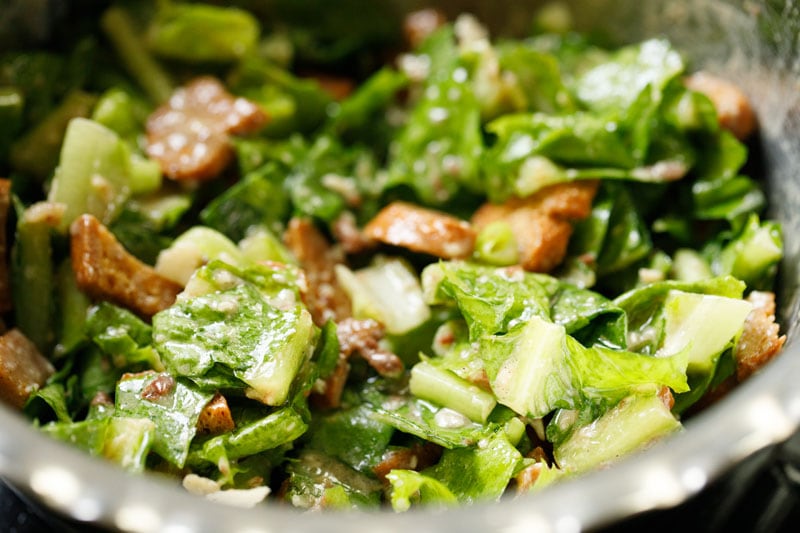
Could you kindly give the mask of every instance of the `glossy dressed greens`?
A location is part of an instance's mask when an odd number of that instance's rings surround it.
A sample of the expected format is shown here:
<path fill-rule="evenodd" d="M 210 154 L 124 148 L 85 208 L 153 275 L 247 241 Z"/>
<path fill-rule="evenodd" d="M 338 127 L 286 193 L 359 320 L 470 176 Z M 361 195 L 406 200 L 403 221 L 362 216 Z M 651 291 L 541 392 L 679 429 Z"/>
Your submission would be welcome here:
<path fill-rule="evenodd" d="M 522 39 L 490 41 L 483 28 L 468 16 L 440 26 L 417 46 L 384 65 L 373 60 L 377 45 L 397 46 L 396 29 L 375 27 L 344 34 L 321 24 L 272 24 L 275 14 L 199 3 L 119 2 L 62 41 L 69 51 L 24 50 L 5 52 L 0 61 L 0 166 L 13 181 L 15 225 L 11 268 L 15 306 L 9 318 L 56 366 L 56 373 L 29 398 L 24 410 L 43 431 L 136 472 L 154 470 L 179 476 L 192 491 L 203 477 L 217 490 L 270 487 L 274 497 L 302 508 L 356 508 L 388 505 L 400 512 L 418 504 L 455 505 L 538 489 L 559 479 L 605 465 L 681 428 L 681 420 L 735 373 L 737 341 L 753 305 L 745 298 L 753 291 L 771 289 L 783 249 L 779 225 L 760 218 L 766 203 L 758 181 L 746 175 L 748 146 L 719 124 L 713 102 L 682 83 L 691 68 L 668 41 L 657 38 L 611 50 L 575 33 L 534 33 Z M 530 197 L 554 185 L 599 180 L 588 216 L 574 223 L 565 259 L 549 274 L 519 269 L 514 234 L 501 223 L 480 231 L 470 257 L 442 259 L 392 246 L 350 252 L 335 270 L 356 319 L 374 319 L 385 329 L 380 348 L 402 360 L 404 371 L 382 373 L 355 357 L 338 406 L 323 408 L 315 401 L 341 365 L 336 321 L 316 324 L 303 296 L 308 289 L 303 264 L 281 237 L 293 218 L 306 217 L 329 236 L 344 213 L 362 227 L 391 201 L 403 200 L 466 219 L 483 203 Z M 253 135 L 230 137 L 236 159 L 217 179 L 180 184 L 165 177 L 144 149 L 147 118 L 175 89 L 197 74 L 217 75 L 232 94 L 245 97 L 265 111 L 270 121 Z M 176 303 L 148 318 L 80 292 L 69 259 L 68 229 L 85 212 L 99 218 L 132 255 L 182 283 Z M 197 430 L 202 412 L 219 393 L 228 401 L 233 426 L 211 433 Z M 321 72 L 341 74 L 359 86 L 340 100 L 323 88 Z M 65 206 L 55 221 L 37 214 L 43 200 Z"/>

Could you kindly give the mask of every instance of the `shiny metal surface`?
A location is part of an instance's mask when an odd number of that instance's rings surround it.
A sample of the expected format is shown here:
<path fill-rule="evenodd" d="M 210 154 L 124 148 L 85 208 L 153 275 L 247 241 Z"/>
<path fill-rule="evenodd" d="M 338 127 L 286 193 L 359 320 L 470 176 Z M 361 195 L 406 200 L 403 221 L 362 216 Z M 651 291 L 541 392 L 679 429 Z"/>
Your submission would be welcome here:
<path fill-rule="evenodd" d="M 797 340 L 800 317 L 800 82 L 800 6 L 791 0 L 767 1 L 592 0 L 570 3 L 579 28 L 601 28 L 626 41 L 658 34 L 666 35 L 682 48 L 694 64 L 722 74 L 738 83 L 750 94 L 760 117 L 760 139 L 772 207 L 771 214 L 784 224 L 786 255 L 780 274 L 780 321 L 789 338 L 782 356 L 716 406 L 687 422 L 685 431 L 609 469 L 555 485 L 538 493 L 496 504 L 484 504 L 447 511 L 385 512 L 334 514 L 301 514 L 283 507 L 268 507 L 244 511 L 203 501 L 184 492 L 175 481 L 151 476 L 133 476 L 38 434 L 27 421 L 0 405 L 0 474 L 38 500 L 76 520 L 102 524 L 121 531 L 177 533 L 200 532 L 260 533 L 295 531 L 363 532 L 415 531 L 535 531 L 569 533 L 601 526 L 640 511 L 676 505 L 699 491 L 728 468 L 767 445 L 785 440 L 800 427 L 800 345 Z M 495 29 L 515 31 L 531 21 L 532 3 L 485 1 L 449 2 L 450 11 L 470 11 L 490 22 Z M 422 2 L 400 2 L 404 6 Z"/>

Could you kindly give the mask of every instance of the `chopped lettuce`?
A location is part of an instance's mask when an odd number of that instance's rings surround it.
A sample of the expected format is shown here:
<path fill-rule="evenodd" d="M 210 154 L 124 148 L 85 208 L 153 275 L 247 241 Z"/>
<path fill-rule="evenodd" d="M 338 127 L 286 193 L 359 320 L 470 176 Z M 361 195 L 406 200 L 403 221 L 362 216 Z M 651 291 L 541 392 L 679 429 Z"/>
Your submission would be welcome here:
<path fill-rule="evenodd" d="M 392 504 L 396 511 L 407 510 L 412 500 L 422 503 L 430 501 L 437 503 L 449 504 L 455 501 L 468 504 L 488 500 L 498 500 L 502 495 L 511 478 L 524 462 L 522 456 L 517 449 L 512 446 L 502 431 L 488 437 L 475 446 L 465 447 L 445 451 L 440 462 L 418 474 L 400 470 L 393 470 L 388 477 L 392 485 Z"/>
<path fill-rule="evenodd" d="M 275 272 L 267 267 L 253 267 L 249 272 L 250 280 L 235 281 L 229 268 L 212 264 L 200 271 L 200 278 L 205 274 L 204 285 L 220 283 L 220 289 L 188 295 L 174 305 L 152 317 L 154 345 L 167 369 L 177 375 L 209 384 L 218 378 L 229 387 L 235 385 L 229 378 L 234 377 L 248 396 L 269 405 L 279 405 L 287 400 L 294 377 L 308 358 L 317 334 L 308 311 L 297 303 L 293 293 L 284 294 L 280 289 L 271 301 L 262 290 L 272 291 Z"/>
<path fill-rule="evenodd" d="M 206 225 L 222 233 L 230 239 L 237 242 L 244 238 L 250 229 L 255 226 L 263 226 L 273 231 L 280 230 L 289 212 L 289 207 L 287 194 L 282 185 L 283 176 L 279 167 L 271 162 L 249 173 L 240 181 L 212 200 L 200 214 L 200 219 Z"/>
<path fill-rule="evenodd" d="M 391 485 L 391 505 L 394 510 L 400 512 L 409 510 L 412 504 L 423 505 L 430 507 L 437 505 L 453 505 L 458 503 L 456 496 L 444 483 L 432 477 L 413 470 L 394 469 L 386 476 Z"/>
<path fill-rule="evenodd" d="M 374 507 L 380 500 L 381 486 L 378 481 L 354 470 L 336 459 L 315 451 L 305 451 L 287 468 L 289 475 L 287 482 L 286 499 L 296 507 L 308 509 L 317 508 L 356 509 Z"/>
<path fill-rule="evenodd" d="M 82 118 L 76 118 L 70 121 L 66 131 L 59 161 L 47 201 L 64 204 L 66 208 L 58 228 L 65 233 L 72 221 L 82 214 L 87 213 L 92 214 L 106 224 L 112 221 L 118 214 L 131 192 L 131 153 L 127 146 L 117 134 L 96 122 Z"/>
<path fill-rule="evenodd" d="M 203 392 L 181 379 L 176 379 L 166 373 L 147 372 L 138 374 L 126 374 L 118 383 L 115 398 L 115 416 L 125 416 L 148 419 L 155 425 L 155 429 L 152 447 L 153 451 L 177 467 L 183 467 L 189 452 L 189 446 L 196 433 L 196 424 L 202 410 L 213 396 L 213 392 Z"/>
<path fill-rule="evenodd" d="M 488 417 L 496 405 L 496 401 L 492 395 L 446 369 L 439 368 L 435 365 L 423 360 L 412 368 L 409 383 L 409 389 L 412 394 L 419 398 L 430 401 L 459 412 L 476 422 L 485 423 Z"/>
<path fill-rule="evenodd" d="M 297 411 L 290 407 L 285 407 L 265 415 L 261 412 L 238 421 L 236 429 L 230 432 L 215 436 L 202 442 L 198 450 L 193 450 L 189 460 L 193 462 L 204 460 L 212 463 L 219 464 L 219 460 L 222 456 L 226 462 L 254 455 L 288 445 L 305 433 L 308 427 L 302 416 Z"/>
<path fill-rule="evenodd" d="M 256 18 L 248 12 L 237 8 L 198 4 L 162 2 L 147 31 L 146 42 L 150 49 L 160 56 L 191 62 L 216 62 L 235 61 L 254 49 L 258 41 L 260 32 L 259 24 Z"/>
<path fill-rule="evenodd" d="M 309 430 L 308 448 L 318 450 L 341 461 L 359 472 L 369 475 L 374 467 L 381 461 L 395 431 L 393 427 L 373 417 L 373 410 L 364 403 L 323 415 L 316 419 Z"/>
<path fill-rule="evenodd" d="M 681 425 L 661 398 L 655 394 L 634 394 L 623 399 L 613 408 L 594 421 L 577 429 L 563 442 L 554 449 L 554 456 L 557 463 L 562 470 L 572 473 L 577 473 L 603 466 L 644 447 L 661 437 L 681 429 Z"/>
<path fill-rule="evenodd" d="M 165 1 L 110 6 L 97 23 L 80 22 L 68 36 L 54 35 L 51 50 L 70 49 L 69 56 L 25 51 L 3 54 L 0 72 L 0 166 L 9 171 L 13 301 L 2 301 L 10 327 L 18 327 L 55 366 L 56 372 L 30 396 L 23 410 L 44 432 L 135 472 L 151 470 L 202 477 L 210 488 L 266 490 L 303 509 L 444 506 L 500 499 L 529 466 L 539 471 L 533 491 L 586 471 L 603 467 L 676 431 L 717 385 L 735 380 L 736 350 L 751 305 L 745 297 L 753 290 L 773 290 L 784 247 L 780 225 L 762 218 L 766 197 L 758 180 L 747 176 L 750 144 L 726 130 L 710 97 L 686 87 L 687 64 L 667 40 L 657 38 L 611 50 L 566 29 L 556 7 L 535 22 L 536 28 L 555 27 L 563 33 L 492 42 L 486 28 L 468 14 L 440 26 L 409 51 L 398 47 L 400 35 L 362 1 L 309 13 L 282 1 L 274 6 Z M 588 218 L 572 221 L 566 260 L 550 273 L 525 272 L 519 263 L 517 227 L 501 219 L 478 231 L 472 258 L 445 262 L 369 238 L 368 224 L 385 204 L 402 199 L 468 220 L 487 201 L 500 213 L 533 195 L 548 208 L 550 185 L 565 187 L 582 180 L 599 181 Z M 164 180 L 159 163 L 146 157 L 148 116 L 188 79 L 217 76 L 234 96 L 250 99 L 270 117 L 263 130 L 228 136 L 231 164 L 210 180 Z M 97 215 L 129 252 L 184 289 L 150 319 L 110 304 L 75 274 L 67 228 L 82 213 Z M 325 286 L 283 241 L 293 217 L 309 218 L 319 227 L 341 261 L 329 267 L 334 287 Z M 321 323 L 308 304 L 341 289 L 350 301 Z M 378 321 L 366 331 L 341 326 L 349 318 Z M 79 268 L 117 268 L 113 259 Z"/>
<path fill-rule="evenodd" d="M 480 190 L 478 164 L 483 148 L 478 101 L 462 82 L 448 80 L 426 88 L 422 101 L 415 107 L 404 128 L 390 147 L 389 176 L 387 187 L 408 185 L 423 203 L 433 205 L 443 204 L 454 198 L 462 187 L 472 191 Z"/>
<path fill-rule="evenodd" d="M 371 265 L 353 272 L 344 265 L 336 265 L 337 279 L 349 296 L 352 303 L 353 315 L 358 318 L 372 318 L 384 325 L 389 334 L 403 334 L 419 326 L 429 319 L 431 315 L 429 307 L 425 303 L 418 278 L 408 265 L 399 259 L 377 258 Z"/>

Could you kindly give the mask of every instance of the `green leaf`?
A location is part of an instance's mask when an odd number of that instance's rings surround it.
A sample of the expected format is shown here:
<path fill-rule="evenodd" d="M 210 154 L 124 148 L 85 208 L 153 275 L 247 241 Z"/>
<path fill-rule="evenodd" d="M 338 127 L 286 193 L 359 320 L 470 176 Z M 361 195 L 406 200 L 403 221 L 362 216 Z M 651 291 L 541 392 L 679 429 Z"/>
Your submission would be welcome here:
<path fill-rule="evenodd" d="M 466 320 L 470 330 L 470 337 L 475 340 L 485 333 L 492 334 L 508 331 L 512 324 L 525 321 L 534 316 L 550 317 L 548 294 L 542 283 L 558 283 L 552 278 L 524 273 L 520 270 L 509 270 L 458 262 L 441 262 L 426 267 L 422 274 L 423 291 L 429 304 L 439 304 L 451 301 L 456 304 Z"/>
<path fill-rule="evenodd" d="M 712 271 L 717 275 L 731 275 L 745 282 L 750 289 L 763 290 L 773 286 L 777 268 L 784 254 L 781 226 L 777 222 L 767 221 L 762 222 L 757 215 L 751 214 L 744 222 L 738 231 L 720 235 L 720 242 L 711 242 L 704 251 L 704 256 L 709 259 Z"/>
<path fill-rule="evenodd" d="M 410 186 L 422 203 L 430 205 L 441 205 L 455 197 L 462 187 L 471 192 L 477 192 L 482 189 L 479 176 L 479 161 L 483 151 L 479 103 L 466 84 L 448 80 L 434 85 L 428 86 L 421 101 L 413 108 L 407 122 L 390 147 L 387 188 L 402 185 Z"/>
<path fill-rule="evenodd" d="M 201 392 L 183 380 L 177 379 L 165 373 L 147 372 L 139 374 L 127 374 L 118 382 L 115 400 L 115 416 L 150 419 L 155 425 L 155 435 L 152 446 L 153 451 L 176 466 L 182 467 L 186 460 L 191 442 L 196 433 L 196 424 L 202 410 L 213 396 L 213 392 Z"/>
<path fill-rule="evenodd" d="M 234 460 L 277 448 L 292 443 L 307 431 L 308 426 L 299 413 L 289 406 L 251 420 L 237 421 L 237 428 L 231 432 L 213 437 L 203 442 L 201 450 L 193 452 L 189 460 L 192 464 L 200 459 L 216 464 L 215 455 L 219 450 L 223 450 L 227 460 Z"/>
<path fill-rule="evenodd" d="M 76 422 L 55 422 L 47 424 L 40 428 L 46 434 L 61 441 L 66 442 L 95 456 L 101 456 L 105 447 L 107 432 L 108 434 L 109 418 L 97 420 L 87 420 Z"/>
<path fill-rule="evenodd" d="M 496 405 L 496 401 L 492 395 L 474 384 L 445 369 L 426 361 L 422 361 L 412 367 L 409 383 L 409 390 L 416 397 L 433 402 L 456 411 L 479 423 L 486 423 L 488 417 Z"/>
<path fill-rule="evenodd" d="M 261 134 L 273 138 L 287 137 L 294 132 L 310 133 L 321 126 L 326 117 L 326 110 L 332 99 L 314 80 L 299 78 L 283 68 L 253 54 L 249 54 L 239 61 L 227 78 L 227 85 L 234 93 L 245 97 L 261 106 L 270 118 L 270 122 L 262 129 Z"/>
<path fill-rule="evenodd" d="M 498 500 L 503 494 L 511 478 L 517 471 L 523 460 L 522 456 L 509 442 L 504 432 L 499 431 L 475 446 L 445 450 L 439 463 L 421 472 L 439 481 L 452 492 L 460 503 L 474 503 L 479 501 Z"/>
<path fill-rule="evenodd" d="M 284 177 L 282 170 L 275 163 L 267 164 L 248 174 L 238 182 L 213 199 L 200 213 L 201 222 L 225 235 L 236 243 L 246 236 L 249 229 L 255 226 L 263 226 L 275 232 L 281 229 L 290 212 L 287 193 L 284 191 L 282 182 Z"/>
<path fill-rule="evenodd" d="M 337 279 L 350 298 L 353 314 L 356 318 L 371 318 L 381 323 L 388 333 L 397 335 L 406 333 L 418 327 L 430 318 L 431 312 L 425 302 L 419 280 L 416 274 L 406 262 L 400 259 L 378 257 L 368 266 L 354 272 L 343 265 L 336 265 Z"/>
<path fill-rule="evenodd" d="M 419 504 L 427 507 L 452 505 L 458 503 L 457 498 L 443 482 L 413 470 L 393 469 L 387 474 L 386 478 L 391 485 L 390 501 L 393 509 L 398 512 L 403 512 L 409 510 L 412 504 Z"/>
<path fill-rule="evenodd" d="M 210 5 L 163 2 L 158 10 L 147 31 L 146 40 L 148 47 L 160 56 L 190 62 L 231 62 L 239 59 L 256 47 L 260 33 L 260 28 L 257 20 L 251 13 L 237 8 Z"/>
<path fill-rule="evenodd" d="M 147 363 L 150 368 L 160 369 L 161 365 L 157 355 L 152 348 L 152 327 L 127 310 L 106 302 L 102 302 L 89 309 L 86 321 L 86 334 L 103 352 L 117 359 L 119 368 L 138 363 Z"/>
<path fill-rule="evenodd" d="M 177 375 L 201 382 L 204 376 L 220 371 L 231 374 L 243 383 L 247 396 L 270 405 L 279 405 L 286 401 L 294 379 L 306 359 L 310 357 L 316 337 L 316 331 L 308 311 L 296 304 L 281 308 L 275 307 L 253 281 L 240 282 L 234 286 L 183 298 L 174 305 L 152 317 L 154 344 L 166 368 Z M 204 272 L 225 272 L 222 264 L 215 268 L 212 263 Z M 255 275 L 274 273 L 265 267 L 251 270 Z"/>
<path fill-rule="evenodd" d="M 72 422 L 72 416 L 68 404 L 65 387 L 62 383 L 53 382 L 46 385 L 33 393 L 27 401 L 25 411 L 29 413 L 32 409 L 29 406 L 38 400 L 45 402 L 52 410 L 59 422 L 66 423 Z"/>
<path fill-rule="evenodd" d="M 341 462 L 320 452 L 306 450 L 296 460 L 287 466 L 289 477 L 286 483 L 286 499 L 296 507 L 305 508 L 326 508 L 332 506 L 342 509 L 352 509 L 375 508 L 381 501 L 381 485 L 377 480 L 360 473 Z"/>
<path fill-rule="evenodd" d="M 455 413 L 450 409 L 440 407 L 424 400 L 411 397 L 401 398 L 385 398 L 381 404 L 371 403 L 374 410 L 373 418 L 402 432 L 417 436 L 446 448 L 455 448 L 473 445 L 486 435 L 486 426 L 470 421 L 466 416 Z"/>
<path fill-rule="evenodd" d="M 307 448 L 320 451 L 339 460 L 363 474 L 372 475 L 372 470 L 383 458 L 395 430 L 392 426 L 374 418 L 372 408 L 364 403 L 353 407 L 346 408 L 330 413 L 321 413 L 312 423 Z"/>
<path fill-rule="evenodd" d="M 741 298 L 745 287 L 744 283 L 730 276 L 724 276 L 695 281 L 684 281 L 670 280 L 649 284 L 629 291 L 617 297 L 613 302 L 624 310 L 628 317 L 628 350 L 649 354 L 655 354 L 663 339 L 663 318 L 661 314 L 665 300 L 670 292 L 675 290 L 693 293 L 713 295 L 731 298 Z"/>
<path fill-rule="evenodd" d="M 500 67 L 504 71 L 512 73 L 517 82 L 517 88 L 524 103 L 520 107 L 519 111 L 537 111 L 554 114 L 574 111 L 576 107 L 574 100 L 562 80 L 560 68 L 557 59 L 551 54 L 536 50 L 523 43 L 509 42 L 499 43 L 496 48 Z"/>
<path fill-rule="evenodd" d="M 557 463 L 563 470 L 573 473 L 580 473 L 609 464 L 637 450 L 659 438 L 679 430 L 682 426 L 657 394 L 633 395 L 624 399 L 615 407 L 593 422 L 575 430 L 568 439 L 554 449 L 554 456 Z"/>
<path fill-rule="evenodd" d="M 66 232 L 70 224 L 79 216 L 86 213 L 94 215 L 105 224 L 109 224 L 119 213 L 124 203 L 130 195 L 131 165 L 131 156 L 129 148 L 115 132 L 93 121 L 82 118 L 75 118 L 70 121 L 65 134 L 58 165 L 48 196 L 48 201 L 64 204 L 66 208 L 59 225 L 61 231 Z"/>
<path fill-rule="evenodd" d="M 394 129 L 387 121 L 386 113 L 389 106 L 397 96 L 399 92 L 407 87 L 409 80 L 405 74 L 389 67 L 383 67 L 365 81 L 347 98 L 339 104 L 329 108 L 329 118 L 324 130 L 348 140 L 355 140 L 373 145 L 387 146 Z"/>

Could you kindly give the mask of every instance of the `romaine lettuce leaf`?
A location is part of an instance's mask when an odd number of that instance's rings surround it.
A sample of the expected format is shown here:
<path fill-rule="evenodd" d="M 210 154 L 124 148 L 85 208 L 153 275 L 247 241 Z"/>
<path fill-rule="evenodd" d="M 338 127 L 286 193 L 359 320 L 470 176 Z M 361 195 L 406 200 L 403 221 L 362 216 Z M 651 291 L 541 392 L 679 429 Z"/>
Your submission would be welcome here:
<path fill-rule="evenodd" d="M 445 484 L 432 477 L 413 470 L 393 469 L 386 477 L 391 485 L 390 499 L 392 507 L 395 511 L 401 512 L 409 510 L 413 504 L 429 507 L 439 505 L 446 506 L 458 503 L 457 498 Z"/>
<path fill-rule="evenodd" d="M 147 363 L 149 367 L 157 370 L 161 369 L 161 364 L 156 353 L 152 349 L 152 327 L 127 310 L 106 302 L 99 302 L 88 311 L 85 327 L 87 336 L 105 353 L 115 358 L 116 366 L 122 368 L 138 363 Z"/>
<path fill-rule="evenodd" d="M 379 504 L 381 496 L 381 484 L 375 479 L 358 472 L 338 460 L 317 451 L 306 450 L 296 460 L 288 464 L 287 469 L 289 476 L 286 483 L 286 499 L 296 507 L 308 509 L 331 508 L 347 509 L 374 508 Z"/>
<path fill-rule="evenodd" d="M 455 261 L 435 263 L 426 267 L 422 274 L 423 291 L 429 304 L 455 303 L 467 322 L 472 340 L 487 334 L 501 333 L 507 331 L 514 325 L 525 321 L 533 316 L 550 317 L 548 293 L 540 280 L 545 280 L 550 278 L 525 273 L 518 269 L 502 269 Z"/>
<path fill-rule="evenodd" d="M 165 373 L 147 372 L 138 374 L 125 374 L 118 383 L 115 398 L 115 417 L 147 418 L 155 424 L 155 432 L 151 450 L 179 468 L 183 466 L 188 455 L 191 442 L 196 433 L 196 424 L 202 410 L 213 396 L 214 392 L 202 392 L 184 380 L 177 379 Z"/>
<path fill-rule="evenodd" d="M 318 450 L 345 463 L 359 472 L 370 475 L 373 468 L 381 461 L 394 432 L 394 427 L 373 418 L 373 410 L 367 405 L 361 404 L 334 412 L 323 414 L 315 418 L 310 429 L 306 448 Z"/>
<path fill-rule="evenodd" d="M 247 174 L 238 182 L 213 199 L 200 213 L 200 220 L 206 225 L 222 233 L 235 242 L 239 242 L 246 236 L 249 229 L 254 226 L 263 225 L 273 232 L 281 229 L 290 212 L 287 193 L 283 188 L 284 175 L 281 168 L 276 164 L 271 162 Z"/>
<path fill-rule="evenodd" d="M 554 448 L 554 456 L 557 464 L 563 470 L 574 474 L 607 465 L 651 443 L 655 440 L 681 429 L 681 425 L 661 398 L 656 393 L 650 394 L 634 394 L 623 399 L 613 408 L 594 421 L 574 430 L 567 439 Z"/>
<path fill-rule="evenodd" d="M 269 405 L 279 405 L 286 401 L 293 381 L 304 361 L 309 357 L 317 335 L 310 314 L 302 307 L 295 304 L 283 309 L 273 306 L 253 283 L 242 283 L 231 288 L 184 299 L 153 317 L 154 344 L 167 368 L 176 375 L 191 378 L 202 377 L 218 366 L 225 369 L 242 382 L 247 395 Z"/>
<path fill-rule="evenodd" d="M 438 481 L 448 489 L 460 503 L 474 503 L 479 501 L 498 500 L 504 492 L 511 478 L 524 464 L 523 457 L 509 441 L 505 433 L 501 430 L 483 440 L 479 445 L 445 450 L 439 462 L 421 473 Z"/>
<path fill-rule="evenodd" d="M 307 431 L 308 427 L 301 414 L 291 407 L 286 407 L 267 413 L 262 409 L 236 417 L 237 428 L 232 431 L 206 439 L 192 448 L 188 461 L 193 464 L 204 461 L 219 465 L 220 461 L 229 462 L 244 457 L 252 456 L 268 450 L 272 450 L 284 446 L 290 445 Z"/>
<path fill-rule="evenodd" d="M 665 300 L 670 292 L 674 290 L 692 293 L 705 294 L 737 299 L 742 297 L 745 287 L 744 283 L 730 275 L 695 281 L 684 281 L 670 280 L 649 284 L 629 291 L 617 297 L 613 302 L 627 313 L 628 321 L 628 350 L 654 355 L 663 341 L 664 318 L 662 313 Z"/>
<path fill-rule="evenodd" d="M 749 289 L 764 290 L 773 286 L 778 265 L 783 256 L 783 242 L 781 226 L 776 222 L 760 220 L 757 214 L 751 214 L 741 225 L 738 231 L 723 232 L 718 239 L 707 244 L 702 253 L 710 263 L 712 272 L 717 275 L 731 275 L 745 282 Z"/>
<path fill-rule="evenodd" d="M 487 426 L 473 422 L 463 415 L 445 407 L 441 407 L 424 400 L 408 396 L 391 398 L 385 397 L 381 403 L 376 403 L 374 398 L 370 403 L 374 411 L 373 418 L 381 422 L 391 426 L 402 432 L 417 436 L 446 448 L 455 448 L 473 445 L 486 436 Z"/>
<path fill-rule="evenodd" d="M 483 149 L 480 112 L 478 101 L 465 83 L 451 80 L 426 87 L 422 99 L 414 108 L 407 122 L 390 147 L 387 188 L 405 185 L 410 186 L 421 202 L 430 205 L 442 205 L 455 197 L 463 187 L 472 192 L 480 192 L 479 162 Z"/>

